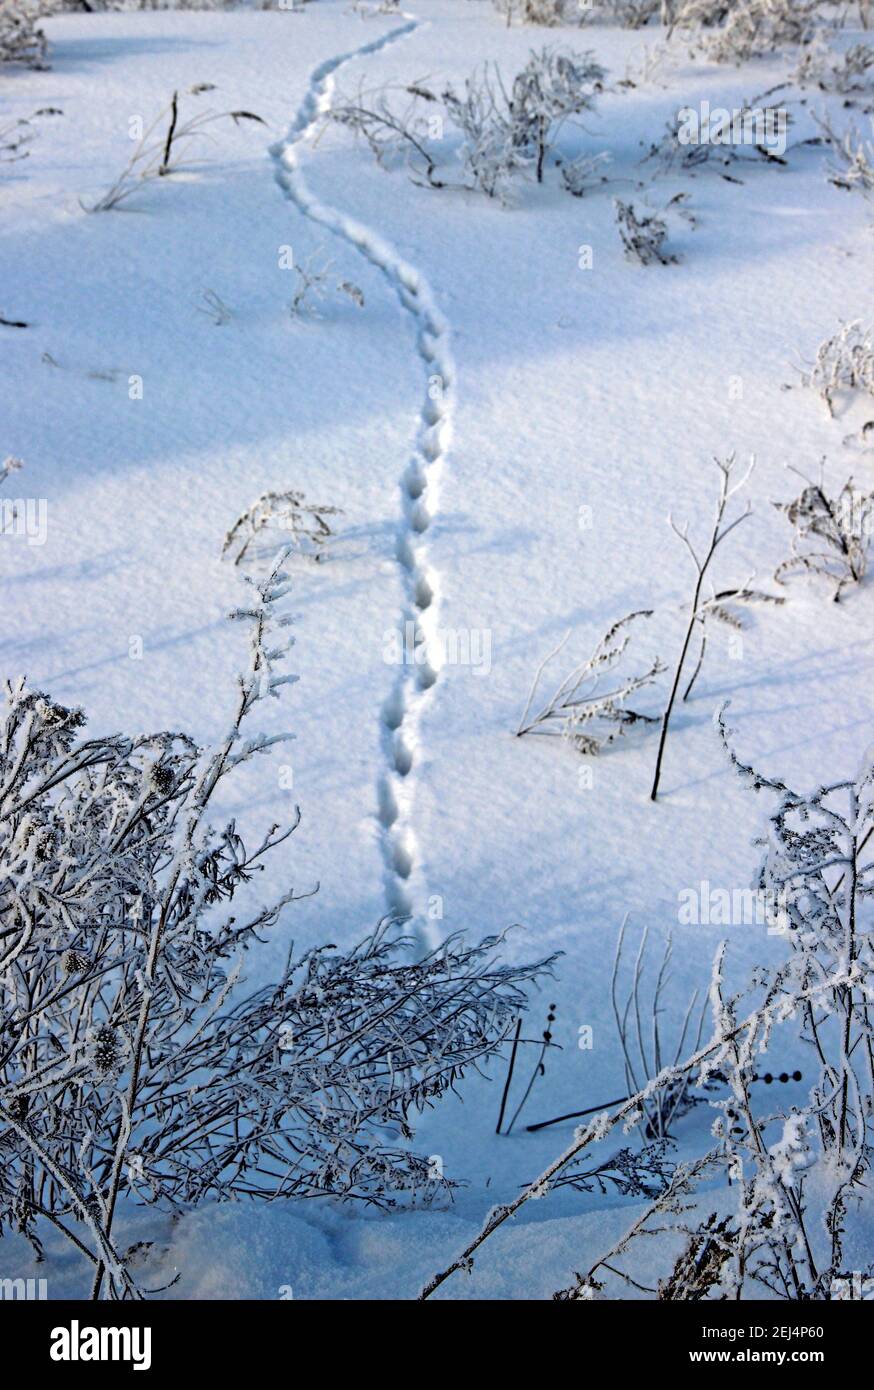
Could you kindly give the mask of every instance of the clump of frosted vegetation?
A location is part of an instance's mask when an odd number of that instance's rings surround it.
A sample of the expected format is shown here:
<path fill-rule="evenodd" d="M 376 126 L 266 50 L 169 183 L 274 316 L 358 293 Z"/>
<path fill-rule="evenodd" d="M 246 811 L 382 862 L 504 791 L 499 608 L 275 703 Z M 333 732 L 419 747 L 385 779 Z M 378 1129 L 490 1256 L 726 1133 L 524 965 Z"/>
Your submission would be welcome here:
<path fill-rule="evenodd" d="M 852 45 L 842 53 L 836 53 L 819 33 L 805 51 L 791 76 L 791 80 L 797 85 L 803 87 L 815 87 L 824 92 L 845 95 L 870 92 L 874 86 L 874 45 L 864 42 Z"/>
<path fill-rule="evenodd" d="M 0 63 L 14 62 L 37 68 L 45 67 L 48 47 L 45 34 L 38 21 L 42 11 L 40 7 L 29 0 L 10 0 L 0 11 Z"/>
<path fill-rule="evenodd" d="M 292 318 L 299 319 L 320 317 L 315 304 L 342 295 L 362 310 L 365 305 L 365 296 L 359 286 L 333 273 L 333 263 L 318 251 L 303 264 L 294 263 L 293 268 L 297 283 L 289 308 Z"/>
<path fill-rule="evenodd" d="M 638 619 L 653 616 L 649 609 L 629 614 L 611 626 L 597 644 L 589 657 L 577 665 L 544 695 L 541 691 L 545 671 L 568 643 L 569 633 L 541 662 L 535 674 L 523 714 L 515 732 L 517 737 L 532 735 L 558 736 L 568 742 L 579 752 L 586 755 L 596 755 L 632 727 L 656 723 L 656 717 L 631 708 L 628 702 L 638 692 L 653 684 L 665 668 L 657 658 L 635 672 L 623 670 L 632 636 L 632 625 Z"/>
<path fill-rule="evenodd" d="M 544 48 L 538 52 L 532 52 L 527 63 L 514 80 L 510 100 L 513 142 L 530 152 L 534 158 L 537 180 L 542 183 L 545 156 L 557 138 L 564 122 L 593 108 L 596 93 L 605 76 L 604 70 L 590 52 L 579 54 L 557 49 Z"/>
<path fill-rule="evenodd" d="M 495 7 L 506 20 L 509 27 L 514 22 L 548 27 L 571 24 L 583 24 L 593 19 L 631 29 L 640 29 L 655 19 L 662 18 L 665 23 L 671 0 L 494 0 Z"/>
<path fill-rule="evenodd" d="M 842 132 L 836 131 L 827 115 L 815 117 L 822 132 L 822 136 L 829 150 L 830 157 L 827 167 L 828 181 L 844 191 L 860 191 L 867 196 L 874 191 L 874 139 L 864 134 L 852 123 Z M 871 130 L 874 135 L 874 119 L 871 120 Z"/>
<path fill-rule="evenodd" d="M 599 0 L 596 4 L 585 8 L 602 13 L 607 21 L 626 28 L 635 29 L 643 27 L 660 15 L 663 8 L 662 0 Z"/>
<path fill-rule="evenodd" d="M 223 10 L 243 7 L 239 0 L 40 0 L 40 8 L 43 13 L 74 12 L 78 13 L 107 11 L 168 10 Z"/>
<path fill-rule="evenodd" d="M 252 730 L 252 716 L 294 678 L 281 670 L 287 650 L 283 555 L 250 587 L 246 605 L 232 615 L 249 633 L 249 653 L 226 732 L 215 746 L 202 750 L 183 734 L 86 736 L 84 714 L 17 680 L 8 684 L 0 728 L 0 1228 L 20 1232 L 41 1258 L 44 1229 L 53 1225 L 92 1267 L 94 1297 L 141 1298 L 135 1271 L 117 1242 L 117 1210 L 122 1200 L 175 1212 L 201 1200 L 331 1196 L 390 1206 L 431 1201 L 449 1187 L 441 1172 L 409 1148 L 413 1119 L 497 1050 L 526 1005 L 522 985 L 549 965 L 513 968 L 498 964 L 496 938 L 471 947 L 454 937 L 423 959 L 385 925 L 349 951 L 329 946 L 290 957 L 278 980 L 250 994 L 240 989 L 242 961 L 296 897 L 289 887 L 265 907 L 250 901 L 247 887 L 296 825 L 272 826 L 253 846 L 233 821 L 215 828 L 207 818 L 215 793 L 238 768 L 289 736 Z"/>
<path fill-rule="evenodd" d="M 272 536 L 275 550 L 279 532 L 291 548 L 318 562 L 325 558 L 325 546 L 334 536 L 334 519 L 342 514 L 342 510 L 335 505 L 309 503 L 302 492 L 292 490 L 282 492 L 268 491 L 244 510 L 225 536 L 222 552 L 223 556 L 233 555 L 235 565 L 245 560 L 253 543 Z"/>
<path fill-rule="evenodd" d="M 516 75 L 508 95 L 498 70 L 485 68 L 468 79 L 460 93 L 449 85 L 442 94 L 447 113 L 463 137 L 460 155 L 467 182 L 492 197 L 505 197 L 510 177 L 526 168 L 533 168 L 538 184 L 543 182 L 545 161 L 566 121 L 592 109 L 605 74 L 591 53 L 575 53 L 553 47 L 532 52 L 524 68 Z"/>
<path fill-rule="evenodd" d="M 583 8 L 577 0 L 494 0 L 495 8 L 505 18 L 508 28 L 515 22 L 546 27 L 552 27 L 580 22 Z"/>
<path fill-rule="evenodd" d="M 448 117 L 461 136 L 459 155 L 465 183 L 490 197 L 506 201 L 513 178 L 531 166 L 531 156 L 525 145 L 514 138 L 514 124 L 509 102 L 498 73 L 486 67 L 466 79 L 460 91 L 449 85 L 442 95 Z"/>
<path fill-rule="evenodd" d="M 677 113 L 669 119 L 662 137 L 652 143 L 644 161 L 656 161 L 660 173 L 670 173 L 676 169 L 690 174 L 708 164 L 727 167 L 734 163 L 764 160 L 769 163 L 785 164 L 786 160 L 776 151 L 776 138 L 792 120 L 784 109 L 771 105 L 744 104 L 731 114 L 720 112 L 704 118 L 692 129 L 683 113 Z"/>
<path fill-rule="evenodd" d="M 693 46 L 715 62 L 741 64 L 752 58 L 772 53 L 784 46 L 807 43 L 813 36 L 822 0 L 734 0 L 730 4 L 720 0 L 677 0 L 670 8 L 669 30 L 672 35 L 677 30 L 691 33 Z"/>
<path fill-rule="evenodd" d="M 861 583 L 867 571 L 868 557 L 874 525 L 874 492 L 866 492 L 856 487 L 852 478 L 848 479 L 836 495 L 827 493 L 822 467 L 817 481 L 804 477 L 805 486 L 799 496 L 787 503 L 774 504 L 786 517 L 793 529 L 792 554 L 774 573 L 779 584 L 801 574 L 823 577 L 832 585 L 834 602 L 839 602 L 847 587 Z"/>
<path fill-rule="evenodd" d="M 874 338 L 869 330 L 863 328 L 861 319 L 843 324 L 838 331 L 819 345 L 813 365 L 801 375 L 803 385 L 816 391 L 826 406 L 829 416 L 834 416 L 835 398 L 842 392 L 859 392 L 874 397 Z"/>
<path fill-rule="evenodd" d="M 508 86 L 496 64 L 485 64 L 458 86 L 449 84 L 439 93 L 419 83 L 339 99 L 327 117 L 364 137 L 379 163 L 386 168 L 400 153 L 406 160 L 413 179 L 438 189 L 454 186 L 439 170 L 439 145 L 447 126 L 456 134 L 455 148 L 462 172 L 462 185 L 507 202 L 515 177 L 531 172 L 538 183 L 543 182 L 547 161 L 565 125 L 592 110 L 606 74 L 590 52 L 575 52 L 554 46 L 531 52 L 527 62 Z"/>
<path fill-rule="evenodd" d="M 644 266 L 655 264 L 667 265 L 676 263 L 677 257 L 665 249 L 668 232 L 667 222 L 657 213 L 642 213 L 637 211 L 632 203 L 627 203 L 619 199 L 614 199 L 614 207 L 618 231 L 628 259 Z"/>
<path fill-rule="evenodd" d="M 613 157 L 606 151 L 595 154 L 583 154 L 573 159 L 561 161 L 561 178 L 564 186 L 572 196 L 583 197 L 591 190 L 607 181 L 606 169 Z"/>

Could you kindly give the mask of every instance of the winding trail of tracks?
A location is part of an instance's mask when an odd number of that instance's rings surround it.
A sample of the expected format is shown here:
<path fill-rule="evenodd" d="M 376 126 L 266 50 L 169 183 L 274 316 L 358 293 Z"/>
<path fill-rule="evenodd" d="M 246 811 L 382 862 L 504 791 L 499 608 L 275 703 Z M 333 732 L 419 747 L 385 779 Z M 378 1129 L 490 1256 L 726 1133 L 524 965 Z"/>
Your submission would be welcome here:
<path fill-rule="evenodd" d="M 350 52 L 327 59 L 313 71 L 307 91 L 286 137 L 271 148 L 278 185 L 306 217 L 331 231 L 381 270 L 416 326 L 416 345 L 424 380 L 415 448 L 400 476 L 401 516 L 396 539 L 396 555 L 404 580 L 404 602 L 398 625 L 398 645 L 404 656 L 391 691 L 381 710 L 381 737 L 384 761 L 378 784 L 378 801 L 388 914 L 411 917 L 420 942 L 427 949 L 440 943 L 438 929 L 427 913 L 427 890 L 412 819 L 422 712 L 440 672 L 443 649 L 438 625 L 439 581 L 427 558 L 426 536 L 437 510 L 439 481 L 451 439 L 455 376 L 450 347 L 450 331 L 424 275 L 376 232 L 349 215 L 320 201 L 309 189 L 299 163 L 299 149 L 331 106 L 335 72 L 347 63 L 371 55 L 417 31 L 421 22 L 411 17 L 407 22 Z"/>

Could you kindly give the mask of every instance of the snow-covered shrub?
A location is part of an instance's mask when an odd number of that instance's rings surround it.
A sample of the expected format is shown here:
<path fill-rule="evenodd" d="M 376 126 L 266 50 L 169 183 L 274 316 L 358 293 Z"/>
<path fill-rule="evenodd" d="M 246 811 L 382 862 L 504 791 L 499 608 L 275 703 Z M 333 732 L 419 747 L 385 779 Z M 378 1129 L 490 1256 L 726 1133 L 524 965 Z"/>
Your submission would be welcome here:
<path fill-rule="evenodd" d="M 816 118 L 832 157 L 828 165 L 828 179 L 834 186 L 846 191 L 861 190 L 866 196 L 874 192 L 874 138 L 862 134 L 852 123 L 841 133 L 835 131 L 828 117 L 823 115 Z M 874 117 L 870 126 L 874 136 Z"/>
<path fill-rule="evenodd" d="M 668 0 L 492 0 L 496 8 L 506 19 L 508 26 L 514 21 L 547 27 L 585 23 L 592 18 L 602 19 L 608 23 L 631 29 L 641 28 L 664 13 Z"/>
<path fill-rule="evenodd" d="M 866 93 L 874 89 L 874 45 L 862 42 L 853 45 L 839 55 L 831 48 L 819 33 L 816 38 L 806 49 L 791 76 L 792 82 L 801 87 L 815 86 L 824 92 L 841 94 Z"/>
<path fill-rule="evenodd" d="M 656 213 L 638 213 L 633 204 L 615 198 L 614 205 L 617 226 L 627 257 L 645 267 L 655 263 L 667 265 L 676 263 L 677 257 L 663 249 L 668 235 L 667 221 Z"/>
<path fill-rule="evenodd" d="M 513 177 L 531 166 L 532 160 L 531 150 L 518 137 L 511 105 L 497 70 L 493 74 L 488 65 L 466 79 L 460 92 L 450 85 L 443 90 L 442 97 L 448 117 L 463 138 L 459 152 L 465 183 L 491 197 L 506 201 Z"/>
<path fill-rule="evenodd" d="M 253 541 L 265 535 L 273 536 L 275 549 L 278 532 L 282 534 L 282 541 L 291 545 L 294 549 L 317 561 L 324 558 L 324 545 L 334 534 L 330 519 L 343 514 L 342 510 L 334 505 L 308 503 L 302 493 L 291 490 L 280 493 L 270 492 L 263 494 L 244 511 L 227 533 L 221 554 L 227 555 L 235 551 L 233 563 L 238 564 L 244 560 Z"/>
<path fill-rule="evenodd" d="M 332 263 L 320 253 L 316 253 L 302 264 L 295 262 L 292 268 L 297 278 L 296 288 L 289 306 L 292 317 L 298 319 L 320 317 L 316 308 L 317 302 L 326 300 L 330 295 L 341 295 L 350 300 L 359 308 L 364 308 L 365 302 L 363 291 L 354 283 L 332 274 Z"/>
<path fill-rule="evenodd" d="M 668 27 L 670 35 L 675 29 L 706 28 L 715 27 L 723 23 L 731 12 L 735 0 L 668 0 L 662 9 L 662 20 Z"/>
<path fill-rule="evenodd" d="M 481 1246 L 529 1200 L 546 1198 L 592 1145 L 639 1122 L 656 1095 L 689 1080 L 699 1089 L 720 1078 L 721 1085 L 708 1101 L 716 1113 L 712 1148 L 666 1172 L 662 1190 L 609 1249 L 554 1297 L 575 1300 L 597 1299 L 610 1279 L 660 1299 L 770 1297 L 800 1301 L 834 1299 L 854 1256 L 846 1240 L 848 1211 L 865 1203 L 870 1213 L 874 1071 L 874 1026 L 869 1009 L 874 966 L 874 864 L 869 847 L 874 835 L 874 763 L 867 757 L 858 776 L 801 793 L 743 763 L 734 752 L 722 711 L 717 722 L 732 764 L 747 786 L 776 795 L 756 887 L 781 904 L 781 935 L 789 954 L 775 966 L 757 966 L 747 986 L 736 994 L 726 991 L 726 946 L 717 951 L 709 987 L 712 1036 L 678 1062 L 664 1064 L 658 1075 L 621 1103 L 609 1105 L 576 1130 L 572 1142 L 519 1195 L 490 1214 L 481 1230 L 449 1265 L 429 1280 L 419 1297 L 426 1300 L 457 1271 L 468 1269 Z M 759 1060 L 787 1024 L 796 1046 L 806 1048 L 815 1078 L 804 1101 L 764 1108 L 753 1093 Z M 683 1236 L 683 1249 L 655 1284 L 633 1261 L 639 1237 L 647 1236 L 647 1269 L 653 1267 L 654 1235 Z M 696 1212 L 719 1173 L 729 1178 L 735 1206 L 718 1216 Z"/>
<path fill-rule="evenodd" d="M 779 151 L 785 148 L 785 132 L 792 118 L 782 107 L 743 104 L 731 112 L 717 111 L 701 118 L 691 107 L 684 107 L 668 121 L 662 138 L 651 144 L 643 162 L 656 161 L 659 173 L 670 173 L 677 169 L 683 172 L 692 172 L 709 164 L 727 168 L 734 163 L 764 160 L 769 163 L 787 163 Z"/>
<path fill-rule="evenodd" d="M 739 65 L 754 57 L 772 53 L 783 45 L 805 43 L 812 37 L 817 13 L 821 7 L 821 0 L 733 0 L 732 4 L 718 3 L 713 0 L 681 0 L 673 14 L 671 29 L 702 31 L 695 33 L 692 44 L 713 61 Z"/>
<path fill-rule="evenodd" d="M 544 27 L 552 27 L 579 22 L 585 13 L 578 0 L 494 0 L 495 7 L 501 15 L 505 17 L 508 27 L 518 18 L 519 23 L 536 25 Z"/>
<path fill-rule="evenodd" d="M 625 28 L 636 29 L 644 27 L 652 19 L 660 16 L 663 8 L 663 0 L 598 0 L 593 10 L 609 22 Z"/>
<path fill-rule="evenodd" d="M 433 189 L 453 186 L 438 173 L 438 156 L 433 141 L 442 139 L 445 126 L 454 127 L 460 138 L 458 149 L 464 185 L 506 202 L 513 178 L 532 167 L 542 183 L 546 158 L 565 123 L 591 109 L 606 74 L 590 53 L 547 47 L 530 53 L 527 63 L 508 86 L 496 64 L 487 63 L 470 75 L 460 88 L 448 83 L 438 95 L 422 83 L 384 88 L 335 101 L 327 118 L 348 127 L 366 140 L 378 162 L 387 169 L 399 155 L 404 158 L 415 181 L 424 181 Z"/>
<path fill-rule="evenodd" d="M 550 652 L 537 669 L 521 719 L 515 733 L 518 738 L 535 733 L 565 738 L 580 754 L 595 755 L 634 725 L 655 723 L 654 717 L 629 709 L 627 702 L 638 691 L 652 684 L 664 668 L 657 658 L 635 675 L 622 673 L 621 666 L 632 636 L 629 626 L 639 618 L 652 616 L 651 610 L 630 613 L 611 627 L 600 640 L 589 658 L 575 666 L 541 705 L 535 703 L 544 670 L 566 645 L 570 633 Z M 601 682 L 609 676 L 609 690 L 603 690 Z"/>
<path fill-rule="evenodd" d="M 874 492 L 865 492 L 855 487 L 852 477 L 848 479 L 835 497 L 826 493 L 822 469 L 818 483 L 805 478 L 807 485 L 798 497 L 787 503 L 774 503 L 793 527 L 792 555 L 778 567 L 774 578 L 781 583 L 802 572 L 827 578 L 834 587 L 833 600 L 839 602 L 846 587 L 862 582 L 867 570 L 868 554 L 874 529 Z"/>
<path fill-rule="evenodd" d="M 439 97 L 421 83 L 398 88 L 387 87 L 375 92 L 359 91 L 356 97 L 335 99 L 327 118 L 350 129 L 365 140 L 379 164 L 388 170 L 399 158 L 405 162 L 414 181 L 439 189 L 451 186 L 437 174 L 438 158 L 431 142 L 441 135 L 447 122 L 458 130 L 462 140 L 458 152 L 463 172 L 464 184 L 504 201 L 514 175 L 531 164 L 531 155 L 515 137 L 511 105 L 498 69 L 488 64 L 470 76 L 459 91 L 449 84 Z"/>
<path fill-rule="evenodd" d="M 447 1187 L 407 1145 L 413 1115 L 455 1085 L 467 1068 L 493 1053 L 526 1004 L 520 987 L 538 968 L 511 969 L 494 963 L 495 939 L 471 948 L 454 938 L 423 960 L 383 927 L 350 952 L 327 947 L 290 960 L 279 980 L 247 996 L 238 990 L 243 954 L 295 899 L 290 889 L 266 907 L 238 907 L 237 896 L 294 828 L 273 826 L 255 847 L 247 846 L 233 821 L 216 830 L 206 820 L 214 793 L 240 765 L 287 737 L 250 731 L 251 715 L 293 677 L 281 673 L 288 617 L 279 610 L 289 586 L 279 559 L 262 580 L 249 580 L 251 599 L 234 616 L 250 629 L 250 654 L 227 733 L 210 749 L 200 750 L 183 734 L 83 736 L 84 715 L 17 681 L 9 685 L 0 731 L 0 1227 L 22 1232 L 39 1252 L 41 1221 L 52 1222 L 94 1265 L 96 1294 L 107 1280 L 110 1297 L 137 1296 L 133 1274 L 115 1245 L 113 1226 L 121 1198 L 172 1210 L 202 1199 L 332 1195 L 391 1205 L 410 1196 L 426 1201 Z"/>
<path fill-rule="evenodd" d="M 826 406 L 830 416 L 834 416 L 834 405 L 837 394 L 842 391 L 859 391 L 874 397 L 874 336 L 862 326 L 861 319 L 842 324 L 839 331 L 820 344 L 813 366 L 801 375 L 803 385 L 817 391 Z"/>
<path fill-rule="evenodd" d="M 41 12 L 39 5 L 28 0 L 6 0 L 0 12 L 0 62 L 17 62 L 38 68 L 45 66 L 48 48 L 45 34 L 38 22 Z"/>
<path fill-rule="evenodd" d="M 576 197 L 582 197 L 593 188 L 607 181 L 605 168 L 613 158 L 607 151 L 592 155 L 584 154 L 569 160 L 563 160 L 560 167 L 562 182 L 569 193 Z"/>
<path fill-rule="evenodd" d="M 41 13 L 48 14 L 72 12 L 77 13 L 128 11 L 187 10 L 191 11 L 206 10 L 226 10 L 241 7 L 241 0 L 38 0 Z"/>
<path fill-rule="evenodd" d="M 545 156 L 567 119 L 592 109 L 595 97 L 605 76 L 604 70 L 590 52 L 578 53 L 544 47 L 540 52 L 532 51 L 526 66 L 517 75 L 513 83 L 510 102 L 514 142 L 533 154 L 538 182 L 542 182 Z"/>

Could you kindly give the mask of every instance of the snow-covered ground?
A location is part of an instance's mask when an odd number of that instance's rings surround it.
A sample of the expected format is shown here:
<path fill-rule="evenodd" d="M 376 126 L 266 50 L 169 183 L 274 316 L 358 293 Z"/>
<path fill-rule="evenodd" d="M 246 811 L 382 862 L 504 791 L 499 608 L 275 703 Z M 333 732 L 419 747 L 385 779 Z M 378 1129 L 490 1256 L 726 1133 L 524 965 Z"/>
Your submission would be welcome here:
<path fill-rule="evenodd" d="M 566 667 L 587 656 L 607 626 L 632 609 L 653 608 L 642 648 L 675 659 L 692 570 L 667 513 L 703 537 L 716 493 L 712 455 L 757 459 L 748 490 L 755 512 L 724 547 L 716 579 L 769 587 L 791 532 L 772 504 L 800 490 L 786 464 L 869 485 L 872 457 L 844 440 L 866 420 L 862 404 L 843 402 L 834 420 L 797 372 L 839 323 L 871 312 L 871 204 L 826 182 L 822 149 L 797 143 L 784 166 L 759 161 L 691 176 L 640 161 L 680 104 L 733 107 L 783 82 L 796 59 L 787 53 L 734 69 L 680 56 L 645 80 L 638 73 L 658 31 L 507 29 L 485 0 L 417 0 L 412 15 L 355 14 L 343 0 L 322 0 L 299 11 L 113 13 L 50 19 L 51 69 L 1 73 L 3 119 L 51 106 L 25 161 L 0 169 L 0 314 L 30 327 L 1 329 L 0 451 L 26 461 L 13 490 L 48 504 L 45 544 L 2 538 L 2 669 L 87 710 L 92 730 L 180 728 L 207 742 L 226 727 L 242 647 L 223 614 L 239 600 L 239 576 L 220 552 L 225 531 L 260 492 L 293 488 L 344 511 L 325 564 L 295 563 L 297 683 L 271 715 L 297 736 L 290 748 L 243 770 L 221 810 L 262 829 L 300 805 L 303 823 L 256 887 L 320 888 L 291 909 L 285 929 L 246 962 L 250 981 L 271 978 L 289 945 L 353 944 L 386 912 L 408 907 L 427 942 L 461 930 L 478 938 L 517 923 L 503 950 L 510 961 L 563 952 L 553 981 L 533 1000 L 527 1034 L 537 1038 L 553 1001 L 555 1043 L 512 1137 L 495 1137 L 503 1066 L 422 1117 L 416 1145 L 463 1181 L 451 1210 L 379 1214 L 313 1204 L 200 1209 L 172 1224 L 126 1213 L 131 1240 L 146 1230 L 167 1245 L 145 1282 L 182 1272 L 171 1297 L 408 1298 L 471 1237 L 492 1204 L 509 1199 L 568 1141 L 568 1125 L 527 1135 L 523 1124 L 625 1094 L 608 984 L 618 927 L 675 940 L 668 1032 L 727 934 L 732 980 L 786 949 L 763 925 L 683 925 L 678 895 L 701 884 L 744 890 L 758 865 L 752 840 L 768 807 L 732 777 L 711 722 L 726 697 L 744 754 L 799 786 L 854 773 L 870 740 L 874 597 L 865 585 L 838 606 L 819 583 L 793 582 L 785 605 L 753 609 L 739 646 L 717 630 L 697 687 L 670 734 L 659 803 L 648 800 L 656 738 L 647 731 L 586 762 L 559 740 L 512 738 L 536 665 L 569 629 Z M 544 186 L 520 179 L 508 207 L 469 191 L 428 189 L 378 165 L 349 132 L 317 122 L 332 89 L 461 80 L 487 59 L 514 74 L 534 47 L 554 40 L 593 51 L 609 74 L 595 111 L 561 137 L 564 153 L 609 151 L 611 182 L 573 199 L 550 168 Z M 629 1223 L 632 1200 L 566 1191 L 525 1207 L 442 1297 L 546 1298 Z M 171 179 L 150 182 L 113 213 L 87 213 L 131 155 L 130 124 L 198 82 L 217 90 L 189 101 L 256 112 L 267 123 L 214 126 L 208 156 Z M 626 260 L 614 225 L 614 195 L 657 211 L 685 191 L 696 223 L 668 213 L 674 265 L 643 268 Z M 311 320 L 292 320 L 288 246 L 298 265 L 319 254 L 364 294 L 364 307 L 335 296 Z M 433 655 L 445 633 L 470 644 L 471 661 L 437 660 L 427 690 L 386 654 L 427 590 L 424 625 Z M 60 1247 L 49 1263 L 50 1296 L 82 1292 L 87 1271 Z M 0 1240 L 0 1274 L 35 1272 L 23 1241 Z M 766 1060 L 774 1072 L 804 1064 L 785 1029 Z M 791 143 L 815 133 L 809 110 L 793 92 Z M 231 310 L 221 325 L 200 310 L 207 289 Z M 688 1117 L 690 1144 L 706 1131 L 706 1113 Z M 535 1061 L 530 1048 L 517 1076 L 517 1102 Z M 407 495 L 414 458 L 421 496 Z"/>

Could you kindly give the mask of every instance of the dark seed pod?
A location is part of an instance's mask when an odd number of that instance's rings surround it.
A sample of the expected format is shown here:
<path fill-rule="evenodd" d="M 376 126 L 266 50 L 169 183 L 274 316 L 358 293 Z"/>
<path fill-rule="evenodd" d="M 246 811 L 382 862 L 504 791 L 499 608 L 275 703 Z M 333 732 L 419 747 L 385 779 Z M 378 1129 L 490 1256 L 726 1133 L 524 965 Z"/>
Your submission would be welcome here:
<path fill-rule="evenodd" d="M 64 952 L 61 958 L 61 967 L 65 975 L 69 976 L 83 972 L 86 968 L 88 963 L 87 957 L 75 950 L 71 949 Z"/>
<path fill-rule="evenodd" d="M 121 1040 L 117 1032 L 107 1025 L 100 1025 L 94 1032 L 92 1036 L 92 1055 L 95 1066 L 99 1074 L 104 1075 L 114 1070 L 121 1058 Z"/>

